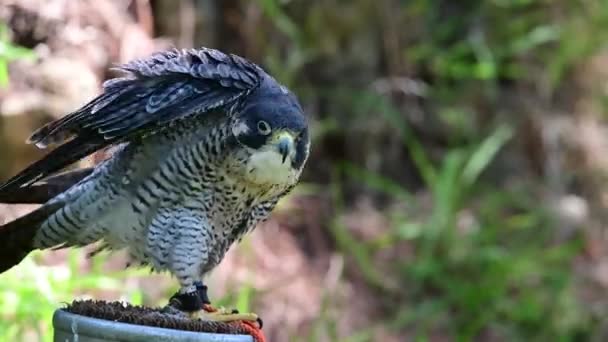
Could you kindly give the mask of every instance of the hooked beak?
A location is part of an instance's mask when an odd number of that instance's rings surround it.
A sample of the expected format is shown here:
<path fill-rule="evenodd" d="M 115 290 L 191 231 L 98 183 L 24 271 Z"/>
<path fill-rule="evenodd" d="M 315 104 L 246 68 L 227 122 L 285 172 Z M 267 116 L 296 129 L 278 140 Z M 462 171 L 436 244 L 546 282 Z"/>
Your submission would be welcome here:
<path fill-rule="evenodd" d="M 294 141 L 293 137 L 290 133 L 286 132 L 281 132 L 283 133 L 280 133 L 277 140 L 277 144 L 278 150 L 282 157 L 282 163 L 286 163 L 285 162 L 287 158 L 291 154 L 293 149 L 294 149 Z"/>

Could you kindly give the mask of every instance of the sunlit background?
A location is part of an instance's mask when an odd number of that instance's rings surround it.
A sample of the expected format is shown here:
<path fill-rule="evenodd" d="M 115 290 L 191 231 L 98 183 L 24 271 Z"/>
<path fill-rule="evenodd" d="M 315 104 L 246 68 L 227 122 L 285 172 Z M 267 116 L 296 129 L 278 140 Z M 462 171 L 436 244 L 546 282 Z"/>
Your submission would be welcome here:
<path fill-rule="evenodd" d="M 223 263 L 209 277 L 212 301 L 262 315 L 269 341 L 576 341 L 608 339 L 608 59 L 608 3 L 604 0 L 437 0 L 385 1 L 291 0 L 223 1 L 201 0 L 0 0 L 0 180 L 5 180 L 45 152 L 23 143 L 30 132 L 41 124 L 72 111 L 96 95 L 111 66 L 170 47 L 213 47 L 244 56 L 258 63 L 297 93 L 310 119 L 313 136 L 312 154 L 300 187 L 281 203 L 271 219 L 231 251 Z M 146 269 L 125 269 L 125 256 L 103 254 L 87 260 L 86 250 L 36 252 L 0 278 L 0 341 L 50 341 L 52 311 L 75 298 L 122 300 L 154 306 L 164 305 L 177 286 L 168 275 L 151 274 Z M 32 206 L 0 206 L 0 223 L 26 213 Z M 82 161 L 83 165 L 97 162 L 95 157 Z"/>

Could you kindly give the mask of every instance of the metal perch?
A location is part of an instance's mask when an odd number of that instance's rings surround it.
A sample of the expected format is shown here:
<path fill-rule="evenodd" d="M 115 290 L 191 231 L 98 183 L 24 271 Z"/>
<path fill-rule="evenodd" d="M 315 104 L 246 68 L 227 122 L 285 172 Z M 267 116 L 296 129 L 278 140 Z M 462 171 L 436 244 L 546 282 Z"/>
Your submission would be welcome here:
<path fill-rule="evenodd" d="M 254 339 L 243 325 L 229 323 L 195 320 L 162 312 L 162 309 L 154 309 L 116 302 L 88 301 L 76 301 L 64 308 L 56 310 L 53 318 L 54 342 L 116 342 L 155 341 L 196 342 L 254 342 Z"/>

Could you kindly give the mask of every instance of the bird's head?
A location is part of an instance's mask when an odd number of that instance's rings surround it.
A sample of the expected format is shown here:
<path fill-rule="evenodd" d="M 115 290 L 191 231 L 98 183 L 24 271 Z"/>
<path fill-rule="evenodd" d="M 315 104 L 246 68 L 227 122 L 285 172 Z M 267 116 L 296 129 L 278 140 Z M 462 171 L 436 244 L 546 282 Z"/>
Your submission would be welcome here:
<path fill-rule="evenodd" d="M 293 94 L 282 87 L 273 91 L 254 95 L 244 103 L 233 124 L 232 131 L 237 141 L 249 150 L 249 159 L 247 165 L 248 173 L 256 183 L 273 183 L 277 184 L 290 183 L 295 183 L 308 157 L 310 143 L 307 122 L 301 107 Z"/>

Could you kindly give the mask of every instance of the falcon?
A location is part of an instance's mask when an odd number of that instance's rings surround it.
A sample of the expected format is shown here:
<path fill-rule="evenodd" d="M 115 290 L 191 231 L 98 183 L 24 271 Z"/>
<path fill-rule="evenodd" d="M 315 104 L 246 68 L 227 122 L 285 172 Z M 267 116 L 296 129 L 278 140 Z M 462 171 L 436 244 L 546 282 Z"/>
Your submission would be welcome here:
<path fill-rule="evenodd" d="M 297 184 L 309 153 L 310 142 L 307 120 L 296 97 L 257 65 L 241 57 L 208 48 L 164 51 L 120 66 L 123 76 L 104 82 L 103 93 L 79 109 L 38 129 L 27 141 L 41 148 L 56 145 L 52 151 L 0 186 L 0 203 L 44 203 L 37 210 L 0 227 L 0 274 L 16 265 L 32 250 L 77 247 L 97 243 L 99 250 L 126 250 L 133 264 L 149 266 L 155 271 L 169 271 L 177 280 L 181 288 L 170 300 L 171 307 L 187 313 L 199 312 L 209 301 L 202 278 L 219 264 L 230 247 L 269 215 L 278 201 Z M 92 168 L 59 173 L 67 166 L 95 152 L 110 147 L 114 149 L 112 156 Z M 211 319 L 223 320 L 256 319 L 245 314 L 217 313 Z"/>

